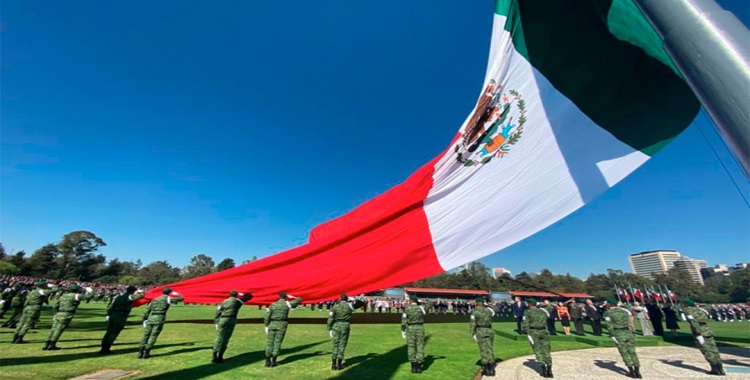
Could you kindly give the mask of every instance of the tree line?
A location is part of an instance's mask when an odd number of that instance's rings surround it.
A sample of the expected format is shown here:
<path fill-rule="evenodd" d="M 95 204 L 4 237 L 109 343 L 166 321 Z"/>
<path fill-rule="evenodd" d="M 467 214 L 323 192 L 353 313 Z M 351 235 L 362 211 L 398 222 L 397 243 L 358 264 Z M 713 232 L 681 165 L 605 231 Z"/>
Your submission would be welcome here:
<path fill-rule="evenodd" d="M 122 261 L 117 258 L 109 260 L 98 250 L 107 245 L 103 239 L 88 231 L 74 231 L 63 236 L 59 242 L 46 244 L 29 255 L 23 250 L 13 253 L 7 253 L 4 247 L 0 242 L 0 275 L 17 275 L 51 279 L 82 281 L 107 284 L 134 285 L 159 285 L 196 277 L 235 267 L 235 261 L 229 257 L 216 264 L 207 254 L 199 254 L 191 258 L 190 264 L 182 268 L 174 266 L 165 260 L 154 261 L 144 266 L 140 259 L 132 261 Z M 241 264 L 257 260 L 256 255 Z"/>

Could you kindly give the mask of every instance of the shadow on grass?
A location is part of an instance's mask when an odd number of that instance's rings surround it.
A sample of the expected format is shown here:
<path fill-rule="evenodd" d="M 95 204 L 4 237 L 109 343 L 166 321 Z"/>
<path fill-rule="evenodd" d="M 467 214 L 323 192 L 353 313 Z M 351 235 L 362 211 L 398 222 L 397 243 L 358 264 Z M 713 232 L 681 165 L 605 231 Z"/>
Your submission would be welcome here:
<path fill-rule="evenodd" d="M 169 372 L 142 378 L 151 380 L 160 379 L 165 379 L 196 380 L 208 376 L 217 374 L 256 362 L 261 362 L 265 360 L 265 351 L 253 351 L 230 357 L 225 357 L 226 361 L 219 364 L 210 363 L 210 357 L 207 355 L 206 359 L 207 363 L 199 366 Z M 319 341 L 321 342 L 312 343 L 281 350 L 280 356 L 302 351 L 321 344 L 328 341 Z M 289 363 L 288 359 L 292 357 L 287 357 L 285 360 L 283 357 L 279 364 Z M 315 356 L 320 354 L 316 353 L 309 356 Z M 212 349 L 208 347 L 204 349 Z M 292 360 L 298 360 L 302 358 Z"/>
<path fill-rule="evenodd" d="M 619 374 L 627 376 L 628 375 L 628 371 L 618 366 L 615 361 L 605 360 L 595 360 L 594 363 L 597 367 L 615 372 Z"/>
<path fill-rule="evenodd" d="M 284 365 L 289 364 L 296 361 L 301 360 L 307 359 L 313 357 L 326 355 L 326 353 L 322 351 L 317 351 L 312 353 L 297 354 L 285 357 L 280 357 L 280 360 L 277 361 L 277 365 Z"/>
<path fill-rule="evenodd" d="M 346 359 L 345 363 L 345 371 L 334 375 L 327 379 L 385 379 L 392 378 L 398 370 L 400 366 L 408 366 L 408 351 L 406 345 L 402 345 L 383 354 L 378 354 L 370 353 Z M 423 364 L 423 374 L 437 360 L 445 358 L 441 356 L 437 357 L 429 355 L 425 357 Z M 425 346 L 427 345 L 432 335 L 427 335 L 425 338 Z"/>
<path fill-rule="evenodd" d="M 680 368 L 686 369 L 694 371 L 701 373 L 707 373 L 707 370 L 691 365 L 685 363 L 684 361 L 680 360 L 676 360 L 662 359 L 661 362 L 665 364 L 674 366 Z"/>
<path fill-rule="evenodd" d="M 2 363 L 4 367 L 11 366 L 38 364 L 43 364 L 56 363 L 91 358 L 104 357 L 104 355 L 99 354 L 97 350 L 92 352 L 82 353 L 73 353 L 58 355 L 11 358 L 3 359 Z M 177 343 L 173 344 L 157 345 L 155 349 L 178 346 L 192 346 L 194 343 Z M 135 354 L 138 350 L 138 346 L 135 347 L 119 350 L 115 354 L 123 354 L 130 353 Z"/>

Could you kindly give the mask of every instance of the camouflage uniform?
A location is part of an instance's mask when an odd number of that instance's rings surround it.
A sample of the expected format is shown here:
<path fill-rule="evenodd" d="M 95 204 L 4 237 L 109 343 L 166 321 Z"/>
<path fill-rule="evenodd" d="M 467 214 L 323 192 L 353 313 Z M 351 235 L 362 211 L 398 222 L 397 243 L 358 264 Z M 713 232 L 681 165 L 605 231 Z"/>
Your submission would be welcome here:
<path fill-rule="evenodd" d="M 266 367 L 272 367 L 276 366 L 276 361 L 279 354 L 286 331 L 288 323 L 288 315 L 290 310 L 302 303 L 302 298 L 296 298 L 291 301 L 286 300 L 287 295 L 281 292 L 279 300 L 269 306 L 266 310 L 266 314 L 263 321 L 267 331 L 266 361 Z"/>
<path fill-rule="evenodd" d="M 133 287 L 128 287 L 126 293 L 115 298 L 109 305 L 107 309 L 107 329 L 101 343 L 102 344 L 100 354 L 107 354 L 111 352 L 111 348 L 119 334 L 124 328 L 133 306 L 134 301 L 143 297 L 143 294 L 132 294 L 137 290 Z"/>
<path fill-rule="evenodd" d="M 425 336 L 424 323 L 424 316 L 431 307 L 431 302 L 427 299 L 422 306 L 417 301 L 416 297 L 410 296 L 411 303 L 405 309 L 402 315 L 401 328 L 402 333 L 407 340 L 407 349 L 408 359 L 411 363 L 412 367 L 412 373 L 422 373 L 422 363 L 424 360 L 424 340 Z"/>
<path fill-rule="evenodd" d="M 689 306 L 684 309 L 685 316 L 690 326 L 693 334 L 696 339 L 696 343 L 705 358 L 711 366 L 711 374 L 724 374 L 723 366 L 721 360 L 714 338 L 714 334 L 708 325 L 709 315 L 707 311 L 701 308 L 694 306 Z"/>
<path fill-rule="evenodd" d="M 350 325 L 349 321 L 353 311 L 365 305 L 364 299 L 358 299 L 350 303 L 347 296 L 344 293 L 341 297 L 342 299 L 332 307 L 327 320 L 327 328 L 333 340 L 332 359 L 332 370 L 339 370 L 343 369 L 343 362 L 345 355 L 345 351 L 348 341 L 350 330 Z"/>
<path fill-rule="evenodd" d="M 29 291 L 28 289 L 19 289 L 15 295 L 12 299 L 10 303 L 11 308 L 13 309 L 13 313 L 9 319 L 2 326 L 15 329 L 22 315 L 26 298 Z"/>
<path fill-rule="evenodd" d="M 536 357 L 536 361 L 542 366 L 542 376 L 547 377 L 552 377 L 551 372 L 552 362 L 549 335 L 547 328 L 547 324 L 548 312 L 544 309 L 542 309 L 532 306 L 524 313 L 524 319 L 522 323 L 522 330 L 528 337 Z M 528 302 L 532 305 L 535 305 L 535 299 L 534 302 Z"/>
<path fill-rule="evenodd" d="M 19 322 L 15 332 L 13 343 L 24 343 L 23 338 L 28 331 L 39 317 L 41 313 L 42 304 L 48 303 L 48 294 L 46 290 L 46 283 L 38 288 L 31 291 L 27 295 L 23 311 Z"/>
<path fill-rule="evenodd" d="M 629 377 L 641 378 L 639 370 L 640 363 L 636 353 L 635 344 L 635 338 L 631 329 L 633 318 L 631 312 L 619 306 L 612 306 L 605 312 L 604 317 L 607 327 L 609 333 L 615 342 L 619 352 L 625 364 L 629 368 Z"/>
<path fill-rule="evenodd" d="M 242 300 L 235 297 L 239 294 L 235 291 L 232 291 L 229 298 L 222 302 L 217 308 L 214 319 L 217 332 L 213 347 L 213 357 L 212 362 L 219 363 L 224 361 L 223 355 L 227 348 L 228 343 L 233 333 L 236 323 L 238 313 L 243 304 L 252 298 L 251 294 L 243 295 Z"/>
<path fill-rule="evenodd" d="M 475 309 L 472 311 L 470 319 L 470 332 L 478 344 L 483 368 L 483 375 L 494 376 L 494 364 L 495 360 L 494 351 L 494 331 L 492 328 L 492 318 L 496 314 L 492 309 L 484 306 L 483 303 L 478 303 Z"/>
<path fill-rule="evenodd" d="M 20 285 L 16 284 L 14 286 L 4 289 L 2 293 L 2 299 L 4 302 L 0 311 L 0 317 L 1 319 L 4 315 L 11 307 L 12 300 L 18 292 L 20 288 Z"/>
<path fill-rule="evenodd" d="M 139 358 L 146 359 L 150 357 L 150 351 L 154 346 L 163 327 L 168 309 L 172 303 L 181 301 L 184 298 L 178 294 L 176 298 L 170 297 L 171 289 L 167 287 L 161 296 L 152 300 L 148 305 L 143 315 L 144 333 L 139 350 Z"/>
<path fill-rule="evenodd" d="M 58 297 L 54 309 L 55 313 L 50 331 L 47 338 L 46 344 L 43 350 L 59 350 L 60 348 L 56 346 L 56 342 L 58 341 L 61 335 L 71 322 L 80 303 L 81 298 L 79 293 L 80 289 L 78 286 L 72 286 L 70 291 Z"/>

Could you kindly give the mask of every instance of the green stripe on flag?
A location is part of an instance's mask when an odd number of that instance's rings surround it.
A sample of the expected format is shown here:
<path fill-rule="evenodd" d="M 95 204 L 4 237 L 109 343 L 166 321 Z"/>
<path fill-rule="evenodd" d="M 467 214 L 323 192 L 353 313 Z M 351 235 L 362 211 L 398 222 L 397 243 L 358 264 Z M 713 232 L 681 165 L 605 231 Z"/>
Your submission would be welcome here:
<path fill-rule="evenodd" d="M 557 89 L 598 125 L 613 134 L 617 139 L 646 154 L 653 155 L 687 127 L 696 117 L 700 109 L 700 103 L 685 82 L 676 74 L 670 61 L 659 45 L 658 37 L 644 20 L 637 9 L 627 0 L 579 0 L 559 1 L 537 0 L 497 0 L 496 13 L 508 16 L 504 29 L 511 32 L 516 51 L 521 54 Z M 610 26 L 620 33 L 619 38 L 612 33 Z"/>

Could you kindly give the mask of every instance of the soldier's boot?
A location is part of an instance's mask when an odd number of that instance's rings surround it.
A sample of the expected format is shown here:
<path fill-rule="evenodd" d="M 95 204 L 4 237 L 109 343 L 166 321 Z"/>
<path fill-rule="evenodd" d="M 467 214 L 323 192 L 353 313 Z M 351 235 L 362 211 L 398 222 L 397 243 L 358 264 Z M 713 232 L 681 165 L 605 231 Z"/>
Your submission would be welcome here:
<path fill-rule="evenodd" d="M 490 362 L 488 365 L 489 375 L 494 377 L 496 375 L 495 368 L 495 364 L 494 362 Z"/>
<path fill-rule="evenodd" d="M 271 358 L 271 362 L 270 367 L 276 367 L 277 365 L 277 356 L 272 356 Z"/>
<path fill-rule="evenodd" d="M 110 354 L 111 352 L 111 344 L 109 344 L 103 343 L 99 352 L 99 354 Z"/>
<path fill-rule="evenodd" d="M 49 340 L 48 339 L 45 343 L 45 346 L 41 349 L 44 350 L 49 350 L 49 349 L 51 345 L 51 341 Z"/>
<path fill-rule="evenodd" d="M 554 376 L 552 372 L 552 366 L 551 364 L 547 366 L 547 374 L 549 378 L 553 378 Z"/>
<path fill-rule="evenodd" d="M 489 375 L 487 367 L 487 364 L 482 364 L 482 368 L 481 373 L 483 375 Z"/>
<path fill-rule="evenodd" d="M 220 350 L 217 357 L 218 363 L 223 363 L 225 360 L 223 356 L 225 352 L 225 350 Z"/>
<path fill-rule="evenodd" d="M 640 367 L 638 366 L 634 366 L 634 377 L 640 379 L 642 378 L 642 375 L 640 373 Z"/>
<path fill-rule="evenodd" d="M 411 373 L 416 373 L 416 362 L 410 362 L 411 366 Z"/>
<path fill-rule="evenodd" d="M 265 363 L 265 367 L 271 367 L 271 357 L 268 357 L 267 355 Z"/>
<path fill-rule="evenodd" d="M 141 346 L 140 348 L 139 346 L 139 351 L 138 358 L 141 359 L 143 358 L 145 350 L 145 346 Z"/>
<path fill-rule="evenodd" d="M 547 376 L 547 366 L 545 364 L 541 364 L 541 376 L 546 378 Z"/>
<path fill-rule="evenodd" d="M 24 335 L 18 335 L 15 341 L 16 344 L 20 344 L 29 343 L 23 340 Z"/>
<path fill-rule="evenodd" d="M 723 364 L 722 363 L 718 363 L 717 365 L 717 369 L 720 375 L 725 376 L 723 375 L 727 375 L 726 374 L 723 368 Z"/>
<path fill-rule="evenodd" d="M 145 348 L 144 351 L 143 355 L 143 359 L 147 359 L 151 357 L 150 352 L 151 349 L 149 348 Z"/>
<path fill-rule="evenodd" d="M 721 373 L 720 373 L 717 365 L 715 364 L 710 364 L 711 368 L 711 369 L 708 373 L 708 374 L 715 375 L 721 375 Z"/>
<path fill-rule="evenodd" d="M 337 358 L 337 365 L 336 363 L 337 368 L 335 369 L 339 370 L 343 370 L 344 366 L 343 365 L 343 359 L 339 358 L 338 360 Z"/>
<path fill-rule="evenodd" d="M 331 370 L 335 370 L 339 369 L 337 367 L 337 361 L 334 357 L 332 360 Z"/>
<path fill-rule="evenodd" d="M 423 370 L 421 362 L 417 362 L 416 365 L 416 372 L 414 373 L 421 374 Z"/>
<path fill-rule="evenodd" d="M 213 351 L 212 354 L 212 363 L 218 363 L 217 359 L 218 355 L 219 354 L 215 351 Z"/>
<path fill-rule="evenodd" d="M 49 344 L 48 350 L 60 350 L 61 348 L 56 346 L 56 342 L 54 341 L 50 341 L 50 346 Z"/>
<path fill-rule="evenodd" d="M 628 366 L 628 371 L 627 376 L 633 378 L 635 378 L 634 369 L 632 366 Z"/>
<path fill-rule="evenodd" d="M 11 344 L 16 344 L 18 339 L 18 334 L 14 334 Z"/>

